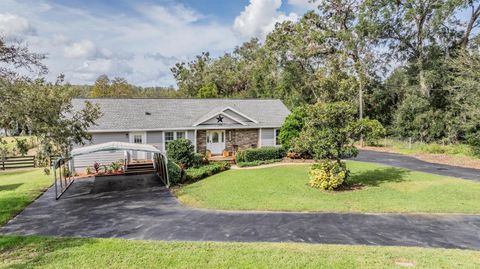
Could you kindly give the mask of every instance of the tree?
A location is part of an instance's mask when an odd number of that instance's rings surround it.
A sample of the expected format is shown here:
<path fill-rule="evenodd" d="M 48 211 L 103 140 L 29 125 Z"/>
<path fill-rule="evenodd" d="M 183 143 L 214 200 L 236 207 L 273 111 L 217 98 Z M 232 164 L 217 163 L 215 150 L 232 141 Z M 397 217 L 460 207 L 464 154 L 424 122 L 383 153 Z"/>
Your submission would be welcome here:
<path fill-rule="evenodd" d="M 132 84 L 131 86 L 126 79 L 118 77 L 117 77 L 112 80 L 112 82 L 110 86 L 110 97 L 133 97 L 135 94 Z"/>
<path fill-rule="evenodd" d="M 353 104 L 345 102 L 336 102 L 332 103 L 318 103 L 307 108 L 307 117 L 305 125 L 297 139 L 295 139 L 295 148 L 299 151 L 306 151 L 311 152 L 318 163 L 313 165 L 309 173 L 310 181 L 310 186 L 326 190 L 333 190 L 341 186 L 347 180 L 349 173 L 345 163 L 341 162 L 341 158 L 347 156 L 356 156 L 358 152 L 353 143 L 359 138 L 361 127 L 356 117 L 357 109 Z"/>
<path fill-rule="evenodd" d="M 47 73 L 46 68 L 40 61 L 45 57 L 38 54 L 30 53 L 27 47 L 6 46 L 3 39 L 0 39 L 0 63 L 6 65 L 13 64 L 13 68 L 3 67 L 0 79 L 0 115 L 0 128 L 10 130 L 19 128 L 25 130 L 38 138 L 44 150 L 48 153 L 55 151 L 62 154 L 68 154 L 72 143 L 82 144 L 91 137 L 86 131 L 100 116 L 99 108 L 88 102 L 85 103 L 85 108 L 79 111 L 74 111 L 71 105 L 72 94 L 68 86 L 63 83 L 63 76 L 60 76 L 56 83 L 49 83 L 42 79 L 32 79 L 26 75 L 20 75 L 21 69 L 32 70 L 41 70 L 36 75 Z"/>
<path fill-rule="evenodd" d="M 218 91 L 216 86 L 215 83 L 211 82 L 205 85 L 200 88 L 197 94 L 197 97 L 202 98 L 214 98 L 218 97 Z"/>
<path fill-rule="evenodd" d="M 287 116 L 282 126 L 278 137 L 282 146 L 283 146 L 287 149 L 292 149 L 294 141 L 300 134 L 305 124 L 305 120 L 307 116 L 307 106 L 302 106 L 294 109 L 291 114 Z"/>
<path fill-rule="evenodd" d="M 312 152 L 315 159 L 320 160 L 331 160 L 339 163 L 342 157 L 349 156 L 356 156 L 358 152 L 353 143 L 359 138 L 360 130 L 360 125 L 356 117 L 358 111 L 353 104 L 345 102 L 334 102 L 332 103 L 318 103 L 307 108 L 307 118 L 305 121 L 305 125 L 300 134 L 294 143 L 296 148 L 302 151 Z"/>
<path fill-rule="evenodd" d="M 110 80 L 107 75 L 100 75 L 96 80 L 91 90 L 91 96 L 95 98 L 102 97 L 111 96 L 110 87 Z"/>

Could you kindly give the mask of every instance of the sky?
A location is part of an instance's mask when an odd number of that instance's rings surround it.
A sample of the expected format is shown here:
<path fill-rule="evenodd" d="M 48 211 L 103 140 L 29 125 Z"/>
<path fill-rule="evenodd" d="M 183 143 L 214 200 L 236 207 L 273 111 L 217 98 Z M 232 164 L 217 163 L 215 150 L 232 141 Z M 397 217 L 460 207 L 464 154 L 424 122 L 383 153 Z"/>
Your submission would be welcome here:
<path fill-rule="evenodd" d="M 53 80 L 60 74 L 64 74 L 66 81 L 75 84 L 92 84 L 99 75 L 105 74 L 111 77 L 123 77 L 133 84 L 141 86 L 176 86 L 170 68 L 177 62 L 190 60 L 203 51 L 208 51 L 214 56 L 221 55 L 253 37 L 257 37 L 263 40 L 268 32 L 272 30 L 276 22 L 291 20 L 295 21 L 314 6 L 306 0 L 143 0 L 138 1 L 128 0 L 1 0 L 0 11 L 0 34 L 13 42 L 25 42 L 32 52 L 45 53 L 48 57 L 45 63 L 49 69 L 48 79 Z"/>

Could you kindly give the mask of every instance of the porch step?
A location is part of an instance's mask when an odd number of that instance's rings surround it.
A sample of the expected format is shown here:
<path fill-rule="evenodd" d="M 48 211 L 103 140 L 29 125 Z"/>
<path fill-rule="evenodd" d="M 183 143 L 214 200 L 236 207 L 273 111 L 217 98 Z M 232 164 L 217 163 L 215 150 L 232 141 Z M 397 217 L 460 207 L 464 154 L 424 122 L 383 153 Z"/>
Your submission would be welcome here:
<path fill-rule="evenodd" d="M 125 172 L 125 174 L 145 174 L 154 173 L 155 171 L 153 164 L 154 163 L 130 163 L 132 164 L 128 164 L 127 169 Z"/>

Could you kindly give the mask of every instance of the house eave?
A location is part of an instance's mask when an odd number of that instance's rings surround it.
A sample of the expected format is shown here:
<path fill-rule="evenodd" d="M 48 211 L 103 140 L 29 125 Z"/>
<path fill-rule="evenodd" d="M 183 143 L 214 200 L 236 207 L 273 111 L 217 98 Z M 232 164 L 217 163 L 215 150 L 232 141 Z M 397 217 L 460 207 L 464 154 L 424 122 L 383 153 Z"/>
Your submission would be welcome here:
<path fill-rule="evenodd" d="M 222 125 L 216 125 L 214 126 L 197 126 L 193 127 L 191 126 L 171 128 L 160 128 L 138 129 L 110 129 L 88 130 L 89 133 L 106 133 L 129 132 L 136 132 L 151 131 L 149 132 L 156 131 L 168 131 L 191 130 L 220 130 L 243 129 L 248 129 L 271 128 L 280 128 L 282 125 L 246 125 L 248 126 L 240 125 L 236 126 Z"/>

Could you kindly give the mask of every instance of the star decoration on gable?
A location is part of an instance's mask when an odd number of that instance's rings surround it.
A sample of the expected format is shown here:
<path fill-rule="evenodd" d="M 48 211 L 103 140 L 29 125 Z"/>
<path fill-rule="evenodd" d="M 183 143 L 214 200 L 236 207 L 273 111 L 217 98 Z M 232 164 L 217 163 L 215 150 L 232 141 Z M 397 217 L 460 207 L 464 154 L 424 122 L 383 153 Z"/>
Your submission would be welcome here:
<path fill-rule="evenodd" d="M 218 117 L 216 117 L 217 121 L 217 123 L 223 123 L 223 121 L 224 117 L 222 115 L 218 115 Z"/>

